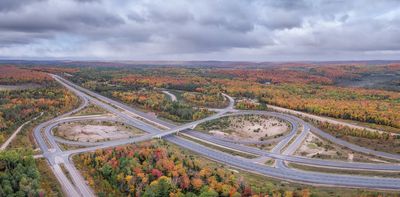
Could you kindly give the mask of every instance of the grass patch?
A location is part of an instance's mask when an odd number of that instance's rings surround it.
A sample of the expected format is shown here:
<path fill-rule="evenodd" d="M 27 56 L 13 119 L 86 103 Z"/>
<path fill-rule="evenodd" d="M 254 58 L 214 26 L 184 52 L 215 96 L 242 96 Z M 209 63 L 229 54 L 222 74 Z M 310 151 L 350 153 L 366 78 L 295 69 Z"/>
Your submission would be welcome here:
<path fill-rule="evenodd" d="M 183 134 L 181 134 L 181 138 L 182 137 L 189 140 L 200 144 L 210 148 L 224 152 L 235 156 L 238 156 L 250 159 L 253 159 L 259 157 L 254 155 L 241 152 L 226 148 L 218 146 L 212 145 L 214 144 L 204 142 L 197 139 L 192 138 L 187 135 Z"/>
<path fill-rule="evenodd" d="M 355 125 L 362 126 L 374 129 L 385 131 L 389 132 L 398 133 L 400 134 L 400 128 L 397 128 L 389 126 L 376 124 L 372 123 L 362 122 L 352 120 L 340 119 L 336 119 L 332 118 L 332 119 L 349 123 Z"/>
<path fill-rule="evenodd" d="M 294 168 L 300 169 L 306 171 L 321 172 L 335 174 L 357 175 L 366 176 L 371 176 L 388 177 L 399 178 L 400 176 L 400 172 L 379 171 L 356 170 L 341 169 L 325 168 L 304 165 L 292 163 L 289 163 L 288 166 Z"/>
<path fill-rule="evenodd" d="M 48 165 L 48 164 L 45 159 L 36 159 L 36 164 L 40 173 L 41 180 L 40 183 L 41 187 L 44 191 L 46 195 L 46 196 L 59 197 L 60 197 L 64 196 L 60 185 L 57 179 Z"/>
<path fill-rule="evenodd" d="M 75 145 L 73 145 L 61 143 L 58 143 L 59 147 L 60 145 L 61 150 L 65 151 L 70 150 L 74 150 L 84 148 L 87 146 Z"/>
<path fill-rule="evenodd" d="M 64 164 L 62 163 L 58 165 L 60 166 L 60 167 L 63 172 L 69 181 L 74 185 L 73 179 L 72 178 L 69 172 L 66 168 Z"/>
<path fill-rule="evenodd" d="M 310 143 L 306 145 L 308 146 L 306 147 L 313 149 L 317 148 L 317 145 L 314 143 Z"/>
<path fill-rule="evenodd" d="M 88 106 L 81 110 L 73 114 L 73 115 L 77 116 L 88 115 L 96 115 L 109 113 L 107 111 L 98 106 L 93 104 L 89 104 Z"/>
<path fill-rule="evenodd" d="M 270 166 L 272 166 L 275 162 L 275 160 L 273 159 L 269 159 L 263 164 Z"/>

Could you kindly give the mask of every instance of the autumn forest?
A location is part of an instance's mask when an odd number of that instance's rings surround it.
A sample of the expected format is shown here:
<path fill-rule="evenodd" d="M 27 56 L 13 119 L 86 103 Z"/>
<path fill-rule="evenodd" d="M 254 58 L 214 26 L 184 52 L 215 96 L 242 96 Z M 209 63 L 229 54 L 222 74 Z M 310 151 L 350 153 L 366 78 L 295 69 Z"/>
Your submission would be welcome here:
<path fill-rule="evenodd" d="M 95 65 L 78 65 L 72 63 L 68 66 L 48 65 L 0 65 L 0 144 L 6 141 L 20 125 L 37 117 L 22 130 L 22 135 L 18 135 L 10 147 L 0 153 L 0 196 L 63 196 L 54 175 L 43 173 L 49 170 L 44 159 L 34 159 L 33 155 L 40 154 L 33 135 L 33 128 L 43 122 L 76 108 L 80 102 L 78 97 L 55 81 L 49 74 L 57 74 L 83 87 L 110 98 L 114 99 L 146 113 L 150 113 L 171 123 L 182 124 L 202 119 L 216 113 L 211 109 L 227 107 L 228 101 L 222 94 L 227 94 L 235 98 L 235 108 L 243 110 L 274 110 L 274 106 L 382 130 L 390 131 L 390 133 L 368 132 L 364 130 L 334 125 L 321 121 L 305 120 L 341 139 L 377 150 L 394 153 L 400 153 L 400 149 L 393 146 L 400 143 L 400 97 L 400 79 L 395 77 L 389 82 L 367 83 L 371 76 L 400 76 L 400 64 L 369 65 L 365 64 L 286 64 L 271 66 L 246 67 L 246 65 L 222 66 L 197 66 L 167 65 L 163 66 Z M 300 184 L 293 186 L 271 179 L 258 177 L 215 162 L 163 140 L 153 140 L 149 142 L 133 144 L 98 150 L 73 156 L 73 160 L 87 182 L 94 190 L 98 196 L 170 196 L 174 197 L 249 196 L 320 196 L 331 195 L 335 192 L 331 189 L 322 189 Z M 366 196 L 380 196 L 379 192 L 364 191 Z M 344 190 L 344 194 L 355 195 L 354 190 Z M 173 94 L 177 100 L 164 93 L 165 89 Z M 74 149 L 65 145 L 65 149 Z"/>

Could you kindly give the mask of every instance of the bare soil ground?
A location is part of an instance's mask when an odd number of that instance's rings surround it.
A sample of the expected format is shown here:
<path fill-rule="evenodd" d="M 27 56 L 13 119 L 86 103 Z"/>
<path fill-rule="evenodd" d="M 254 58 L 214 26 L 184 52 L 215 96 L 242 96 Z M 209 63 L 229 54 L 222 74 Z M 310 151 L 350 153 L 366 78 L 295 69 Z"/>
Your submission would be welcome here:
<path fill-rule="evenodd" d="M 234 140 L 260 140 L 260 141 L 283 135 L 283 134 L 289 130 L 289 125 L 284 121 L 273 117 L 256 115 L 247 115 L 243 116 L 238 116 L 224 117 L 222 121 L 226 123 L 221 126 L 217 127 L 208 131 L 209 133 L 214 135 L 220 137 L 228 138 Z"/>
<path fill-rule="evenodd" d="M 386 161 L 370 156 L 354 152 L 350 150 L 332 143 L 321 138 L 311 133 L 306 137 L 306 138 L 302 145 L 295 153 L 295 155 L 306 156 L 304 157 L 315 158 L 325 159 L 342 160 L 352 161 L 365 162 L 377 162 L 382 163 Z"/>
<path fill-rule="evenodd" d="M 85 142 L 95 142 L 113 140 L 120 139 L 124 139 L 137 136 L 143 134 L 139 129 L 124 125 L 122 123 L 118 123 L 101 121 L 88 121 L 86 122 L 82 122 L 66 123 L 61 125 L 54 130 L 55 135 L 69 140 Z"/>
<path fill-rule="evenodd" d="M 260 103 L 257 99 L 245 98 L 239 98 L 241 99 L 237 99 L 236 102 L 237 103 L 243 102 L 250 103 L 255 105 L 259 105 Z"/>

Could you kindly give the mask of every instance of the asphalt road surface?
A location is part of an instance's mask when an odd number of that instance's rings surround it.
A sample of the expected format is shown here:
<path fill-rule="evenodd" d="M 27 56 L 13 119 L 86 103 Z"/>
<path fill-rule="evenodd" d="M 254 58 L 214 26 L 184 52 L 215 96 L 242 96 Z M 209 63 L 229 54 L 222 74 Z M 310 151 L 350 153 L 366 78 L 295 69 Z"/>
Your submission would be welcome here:
<path fill-rule="evenodd" d="M 318 129 L 296 117 L 286 114 L 274 112 L 248 111 L 233 110 L 234 99 L 226 94 L 223 95 L 230 100 L 229 106 L 206 118 L 186 124 L 178 126 L 132 108 L 126 105 L 78 86 L 56 75 L 52 75 L 57 81 L 76 94 L 83 102 L 78 108 L 68 113 L 41 124 L 35 128 L 34 133 L 35 138 L 44 156 L 49 162 L 53 171 L 63 187 L 66 194 L 72 196 L 94 196 L 93 192 L 73 165 L 70 159 L 71 155 L 106 148 L 149 140 L 155 138 L 161 138 L 202 155 L 213 160 L 241 169 L 255 173 L 284 180 L 317 185 L 382 189 L 400 190 L 400 179 L 396 178 L 371 177 L 365 176 L 332 174 L 297 170 L 286 167 L 285 162 L 293 162 L 322 167 L 354 169 L 382 170 L 399 171 L 399 164 L 378 164 L 334 161 L 306 158 L 291 155 L 301 144 L 309 132 L 313 132 L 322 137 L 340 145 L 347 147 L 355 151 L 392 159 L 400 159 L 400 155 L 390 154 L 372 150 L 352 144 L 336 138 Z M 103 142 L 98 144 L 87 144 L 88 147 L 72 150 L 62 151 L 56 142 L 61 140 L 56 138 L 51 134 L 51 129 L 64 121 L 70 121 L 74 118 L 65 118 L 84 108 L 90 102 L 112 113 L 121 120 L 148 133 L 139 137 Z M 204 135 L 191 131 L 196 125 L 228 115 L 255 114 L 261 114 L 270 113 L 290 123 L 292 128 L 291 132 L 283 137 L 271 152 L 264 151 L 254 148 Z M 275 166 L 269 166 L 257 163 L 251 160 L 235 156 L 203 146 L 190 140 L 184 139 L 173 134 L 181 132 L 189 131 L 187 134 L 194 138 L 204 139 L 216 144 L 245 152 L 275 159 L 277 162 Z M 72 184 L 60 168 L 61 164 L 72 176 Z M 298 135 L 297 131 L 301 125 L 302 130 Z M 85 120 L 78 117 L 76 121 Z"/>

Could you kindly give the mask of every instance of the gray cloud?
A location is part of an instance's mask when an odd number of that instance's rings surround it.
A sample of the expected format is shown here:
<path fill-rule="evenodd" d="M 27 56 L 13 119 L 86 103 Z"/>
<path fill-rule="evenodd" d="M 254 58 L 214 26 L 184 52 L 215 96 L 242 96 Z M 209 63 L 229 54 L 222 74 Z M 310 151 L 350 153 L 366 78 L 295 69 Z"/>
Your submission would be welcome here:
<path fill-rule="evenodd" d="M 100 0 L 75 0 L 76 2 L 87 3 L 100 2 L 102 1 Z"/>
<path fill-rule="evenodd" d="M 181 0 L 162 1 L 86 0 L 22 0 L 18 1 L 2 0 L 0 4 L 0 53 L 2 57 L 17 58 L 61 58 L 84 59 L 183 59 L 261 60 L 334 59 L 346 58 L 355 59 L 371 59 L 376 58 L 391 59 L 399 57 L 400 51 L 400 12 L 400 2 L 394 0 L 372 1 L 366 4 L 363 0 L 347 1 L 300 0 L 296 1 L 288 0 L 253 0 L 249 1 L 231 0 L 214 1 L 210 0 L 188 2 Z"/>
<path fill-rule="evenodd" d="M 68 26 L 66 25 L 68 24 L 61 23 L 54 18 L 50 18 L 42 14 L 33 15 L 30 14 L 23 16 L 14 16 L 9 18 L 7 17 L 0 17 L 0 28 L 2 31 L 2 33 L 7 32 L 5 31 L 24 32 L 29 33 L 29 32 L 33 33 L 49 31 L 59 31 L 66 30 Z M 19 15 L 16 12 L 15 15 Z"/>
<path fill-rule="evenodd" d="M 124 23 L 124 20 L 120 17 L 119 16 L 107 13 L 100 13 L 102 14 L 90 12 L 92 13 L 86 13 L 80 12 L 78 13 L 61 17 L 59 20 L 67 22 L 65 23 L 66 25 L 68 21 L 71 25 L 71 23 L 80 24 L 84 26 L 92 26 L 110 28 L 114 26 L 119 25 Z"/>
<path fill-rule="evenodd" d="M 18 10 L 20 8 L 24 6 L 26 6 L 30 4 L 35 2 L 39 2 L 43 0 L 1 0 L 0 3 L 0 12 L 6 12 Z"/>

